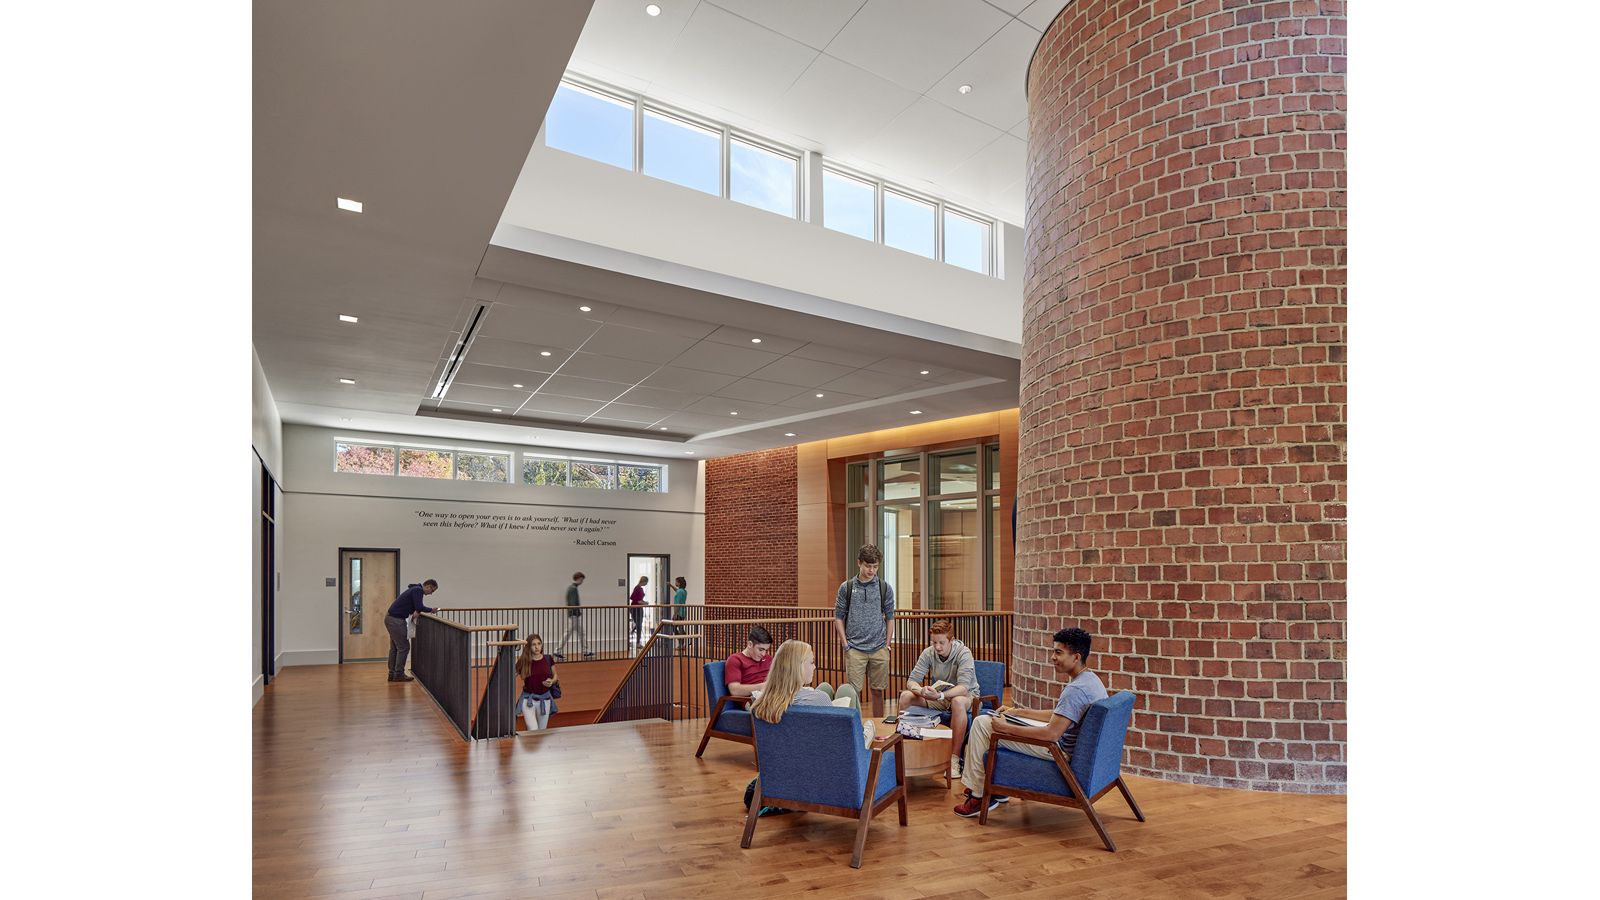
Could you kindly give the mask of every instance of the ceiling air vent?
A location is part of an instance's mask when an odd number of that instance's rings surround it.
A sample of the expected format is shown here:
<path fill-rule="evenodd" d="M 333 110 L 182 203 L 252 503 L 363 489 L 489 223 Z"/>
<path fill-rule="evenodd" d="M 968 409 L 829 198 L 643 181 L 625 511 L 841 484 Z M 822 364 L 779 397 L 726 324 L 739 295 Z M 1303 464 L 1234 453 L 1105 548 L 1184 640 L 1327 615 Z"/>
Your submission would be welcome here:
<path fill-rule="evenodd" d="M 449 388 L 478 331 L 489 305 L 481 302 L 469 313 L 467 326 L 463 329 L 450 354 L 446 365 L 430 396 L 434 401 L 443 399 Z"/>

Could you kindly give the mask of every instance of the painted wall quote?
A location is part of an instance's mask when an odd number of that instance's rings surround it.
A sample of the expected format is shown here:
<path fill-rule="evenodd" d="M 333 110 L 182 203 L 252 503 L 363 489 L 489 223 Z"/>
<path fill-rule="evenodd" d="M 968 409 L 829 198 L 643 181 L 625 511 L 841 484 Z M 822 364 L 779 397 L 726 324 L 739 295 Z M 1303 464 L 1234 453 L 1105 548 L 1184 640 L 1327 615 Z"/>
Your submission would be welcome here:
<path fill-rule="evenodd" d="M 463 513 L 437 512 L 419 509 L 414 511 L 416 521 L 422 528 L 451 529 L 470 529 L 482 534 L 513 532 L 522 532 L 532 538 L 554 533 L 588 535 L 609 533 L 618 520 L 586 516 L 541 516 L 491 513 Z M 572 544 L 579 546 L 616 546 L 616 542 L 597 538 L 573 537 Z"/>

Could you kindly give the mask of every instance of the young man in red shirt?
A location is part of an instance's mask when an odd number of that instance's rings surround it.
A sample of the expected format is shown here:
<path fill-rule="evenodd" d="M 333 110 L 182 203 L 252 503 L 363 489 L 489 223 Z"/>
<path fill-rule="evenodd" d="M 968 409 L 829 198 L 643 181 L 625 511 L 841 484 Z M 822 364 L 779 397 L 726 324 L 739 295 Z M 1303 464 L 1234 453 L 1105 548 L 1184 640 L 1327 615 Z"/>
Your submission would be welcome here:
<path fill-rule="evenodd" d="M 730 696 L 748 698 L 765 683 L 772 664 L 771 654 L 773 640 L 770 634 L 764 627 L 757 625 L 750 629 L 746 648 L 731 655 L 725 665 L 724 676 Z"/>

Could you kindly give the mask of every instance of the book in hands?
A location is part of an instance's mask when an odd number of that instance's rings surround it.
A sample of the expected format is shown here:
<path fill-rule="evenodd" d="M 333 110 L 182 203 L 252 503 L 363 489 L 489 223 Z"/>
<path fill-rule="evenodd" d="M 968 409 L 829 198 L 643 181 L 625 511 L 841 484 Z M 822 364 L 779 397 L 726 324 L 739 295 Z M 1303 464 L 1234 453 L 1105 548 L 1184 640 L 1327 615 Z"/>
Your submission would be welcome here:
<path fill-rule="evenodd" d="M 936 681 L 931 684 L 924 686 L 941 692 L 949 690 L 955 687 L 954 684 L 944 681 Z"/>
<path fill-rule="evenodd" d="M 1044 727 L 1047 723 L 1017 716 L 1008 712 L 1000 715 L 1003 715 L 1004 720 L 1015 725 L 1025 727 Z M 993 716 L 999 714 L 994 710 L 985 710 L 984 715 Z"/>

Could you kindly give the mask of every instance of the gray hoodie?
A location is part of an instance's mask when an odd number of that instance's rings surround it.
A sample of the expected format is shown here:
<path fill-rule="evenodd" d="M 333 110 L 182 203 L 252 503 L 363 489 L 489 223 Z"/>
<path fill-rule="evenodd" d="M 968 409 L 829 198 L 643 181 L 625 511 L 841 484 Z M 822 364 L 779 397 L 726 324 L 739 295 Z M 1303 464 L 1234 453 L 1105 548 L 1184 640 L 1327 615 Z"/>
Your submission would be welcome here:
<path fill-rule="evenodd" d="M 967 687 L 969 696 L 975 696 L 980 692 L 971 651 L 959 640 L 952 639 L 950 654 L 942 661 L 931 644 L 922 651 L 907 679 L 925 685 L 937 681 L 944 681 Z"/>
<path fill-rule="evenodd" d="M 835 617 L 844 622 L 846 641 L 849 648 L 872 654 L 888 644 L 886 620 L 892 620 L 895 611 L 894 590 L 879 576 L 875 576 L 871 581 L 864 583 L 854 576 L 841 584 L 836 596 Z"/>

